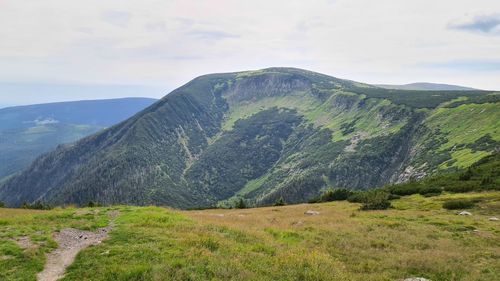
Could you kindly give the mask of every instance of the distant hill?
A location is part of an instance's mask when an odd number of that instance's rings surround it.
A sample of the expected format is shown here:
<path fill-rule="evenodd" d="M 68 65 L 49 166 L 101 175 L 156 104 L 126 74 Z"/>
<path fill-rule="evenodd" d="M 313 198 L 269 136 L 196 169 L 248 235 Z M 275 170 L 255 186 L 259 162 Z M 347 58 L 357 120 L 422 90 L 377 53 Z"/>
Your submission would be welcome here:
<path fill-rule="evenodd" d="M 271 68 L 261 70 L 200 76 L 175 90 L 151 106 L 123 122 L 85 138 L 72 145 L 59 147 L 55 150 L 38 158 L 22 173 L 7 180 L 0 186 L 0 200 L 11 206 L 39 200 L 52 204 L 86 204 L 91 201 L 104 204 L 166 205 L 179 208 L 190 208 L 228 204 L 243 197 L 250 205 L 271 204 L 281 198 L 290 203 L 305 202 L 328 187 L 344 187 L 354 189 L 367 189 L 467 167 L 500 149 L 500 94 L 488 91 L 426 91 L 386 89 L 299 69 L 287 68 Z"/>
<path fill-rule="evenodd" d="M 473 91 L 478 89 L 454 85 L 444 84 L 431 83 L 421 82 L 417 82 L 419 83 L 415 83 L 400 85 L 390 85 L 384 84 L 374 85 L 376 86 L 387 89 L 412 90 L 433 91 Z"/>
<path fill-rule="evenodd" d="M 11 129 L 27 128 L 42 124 L 55 123 L 71 124 L 88 125 L 102 127 L 110 126 L 122 121 L 141 110 L 154 103 L 157 99 L 145 98 L 122 98 L 118 99 L 90 100 L 53 103 L 11 107 L 0 109 L 0 131 Z"/>
<path fill-rule="evenodd" d="M 124 120 L 155 102 L 155 99 L 143 98 L 124 98 L 123 99 L 93 100 L 42 104 L 12 107 L 0 109 L 0 178 L 17 172 L 29 165 L 33 160 L 41 154 L 55 148 L 58 144 L 70 143 Z"/>

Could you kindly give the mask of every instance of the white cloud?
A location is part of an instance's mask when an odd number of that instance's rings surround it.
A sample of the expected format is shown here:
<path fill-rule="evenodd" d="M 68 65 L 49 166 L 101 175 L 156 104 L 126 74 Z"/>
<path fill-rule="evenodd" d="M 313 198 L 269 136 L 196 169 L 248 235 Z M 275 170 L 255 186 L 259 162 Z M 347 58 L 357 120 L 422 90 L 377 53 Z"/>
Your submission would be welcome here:
<path fill-rule="evenodd" d="M 253 69 L 274 66 L 291 66 L 309 69 L 344 78 L 374 83 L 405 83 L 417 81 L 439 82 L 485 88 L 500 89 L 499 73 L 494 68 L 487 71 L 477 71 L 477 63 L 484 63 L 491 66 L 500 61 L 500 36 L 479 36 L 472 32 L 462 32 L 450 28 L 450 24 L 466 23 L 483 15 L 500 14 L 500 1 L 496 0 L 414 0 L 262 1 L 241 1 L 219 0 L 215 1 L 103 0 L 72 1 L 62 0 L 0 0 L 0 81 L 11 82 L 73 83 L 84 84 L 131 84 L 160 86 L 171 89 L 200 74 Z M 476 67 L 467 69 L 467 64 L 461 64 L 461 71 L 450 71 L 442 66 L 464 61 L 475 63 Z"/>

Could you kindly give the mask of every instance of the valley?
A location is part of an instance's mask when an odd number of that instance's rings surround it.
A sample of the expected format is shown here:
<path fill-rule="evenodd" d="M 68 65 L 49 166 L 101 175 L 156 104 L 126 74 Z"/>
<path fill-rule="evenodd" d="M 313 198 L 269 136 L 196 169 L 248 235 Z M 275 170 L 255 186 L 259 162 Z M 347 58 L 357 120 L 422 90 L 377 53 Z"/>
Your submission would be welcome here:
<path fill-rule="evenodd" d="M 91 135 L 126 119 L 155 102 L 157 100 L 144 98 L 124 98 L 121 99 L 76 101 L 1 108 L 0 113 L 0 182 L 8 177 L 20 172 L 29 166 L 37 157 L 54 149 L 59 145 L 65 145 L 70 144 L 84 137 Z"/>

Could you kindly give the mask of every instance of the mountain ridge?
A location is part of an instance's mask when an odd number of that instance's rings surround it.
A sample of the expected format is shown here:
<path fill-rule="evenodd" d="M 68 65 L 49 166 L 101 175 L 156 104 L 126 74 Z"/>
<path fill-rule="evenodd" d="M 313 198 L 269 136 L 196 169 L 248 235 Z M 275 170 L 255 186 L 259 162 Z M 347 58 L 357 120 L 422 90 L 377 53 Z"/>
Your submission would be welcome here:
<path fill-rule="evenodd" d="M 449 84 L 438 83 L 420 82 L 416 82 L 414 83 L 404 84 L 400 85 L 388 84 L 376 84 L 375 86 L 388 89 L 412 90 L 421 90 L 440 91 L 444 90 L 453 91 L 475 91 L 480 90 L 474 88 L 468 87 Z"/>
<path fill-rule="evenodd" d="M 22 174 L 7 181 L 0 188 L 0 199 L 11 205 L 39 200 L 54 204 L 98 202 L 104 204 L 166 205 L 178 208 L 188 208 L 228 203 L 235 198 L 241 197 L 256 205 L 268 204 L 283 196 L 287 202 L 304 202 L 328 186 L 364 189 L 456 168 L 490 154 L 497 148 L 500 137 L 497 127 L 498 107 L 498 93 L 485 91 L 452 92 L 422 92 L 395 90 L 386 90 L 369 85 L 294 68 L 269 68 L 264 70 L 205 75 L 196 78 L 175 90 L 154 104 L 129 119 L 102 132 L 79 141 L 73 145 L 62 147 L 39 158 Z M 445 129 L 456 123 L 442 116 L 470 112 L 476 106 L 483 112 L 473 118 L 481 126 L 465 123 L 466 128 L 482 128 L 481 132 L 461 141 Z"/>

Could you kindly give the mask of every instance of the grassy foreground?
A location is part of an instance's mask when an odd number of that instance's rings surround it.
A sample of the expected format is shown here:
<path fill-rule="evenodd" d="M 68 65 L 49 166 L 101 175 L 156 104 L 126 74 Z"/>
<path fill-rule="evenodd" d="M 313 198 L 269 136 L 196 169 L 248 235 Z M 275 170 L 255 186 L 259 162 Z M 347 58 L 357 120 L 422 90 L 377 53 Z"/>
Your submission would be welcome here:
<path fill-rule="evenodd" d="M 163 208 L 118 206 L 120 213 L 109 239 L 99 245 L 88 248 L 79 254 L 63 280 L 396 280 L 416 276 L 437 280 L 500 280 L 500 221 L 490 221 L 488 217 L 500 215 L 500 191 L 462 194 L 445 194 L 433 197 L 414 195 L 392 201 L 393 209 L 382 211 L 359 211 L 359 204 L 344 202 L 234 210 L 175 211 Z M 92 230 L 106 225 L 109 221 L 106 212 L 111 208 L 95 208 L 73 209 L 69 208 L 44 211 L 9 209 L 0 209 L 0 280 L 35 280 L 36 272 L 43 270 L 45 253 L 58 247 L 51 237 L 52 232 L 68 227 Z M 478 202 L 471 212 L 473 216 L 458 216 L 455 211 L 441 209 L 443 201 L 460 198 L 474 199 Z M 31 245 L 23 250 L 14 240 L 26 236 L 30 237 Z M 303 213 L 308 210 L 318 211 L 319 215 L 308 216 Z"/>

